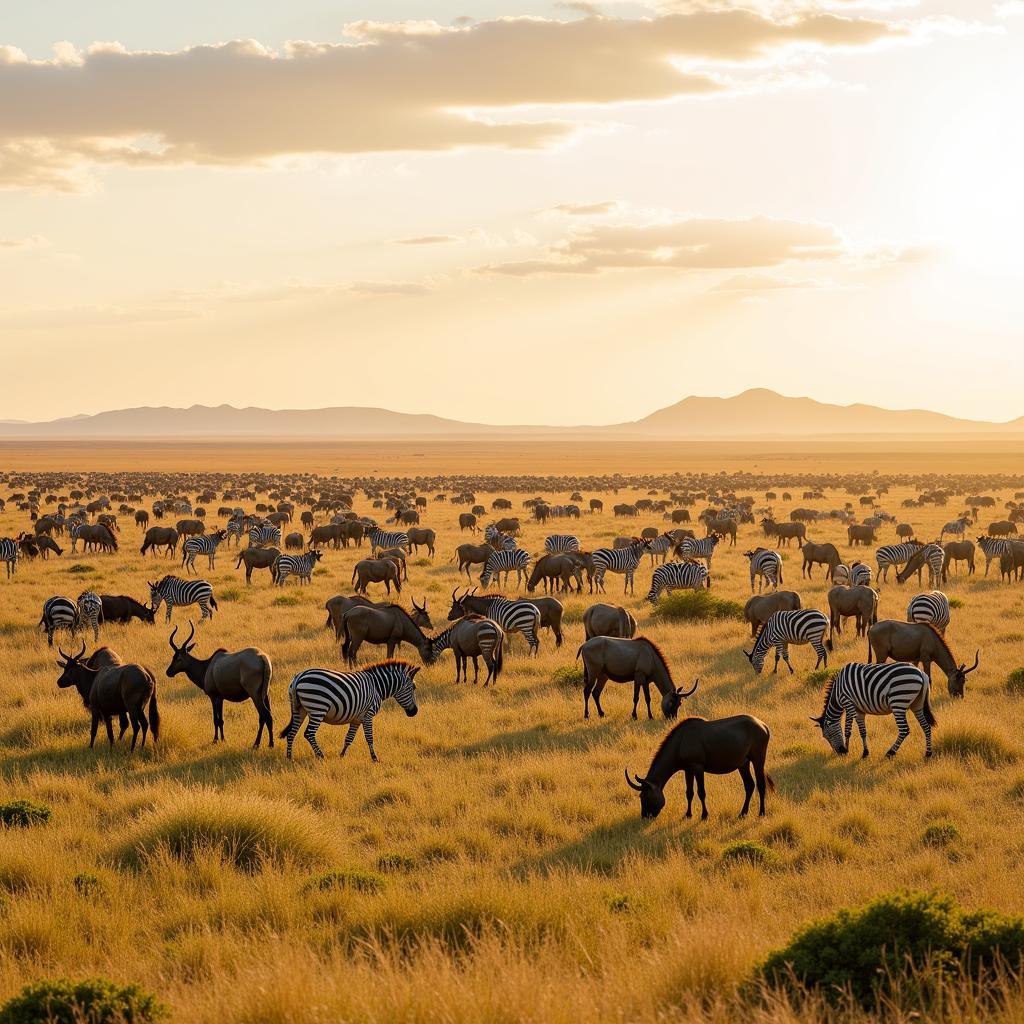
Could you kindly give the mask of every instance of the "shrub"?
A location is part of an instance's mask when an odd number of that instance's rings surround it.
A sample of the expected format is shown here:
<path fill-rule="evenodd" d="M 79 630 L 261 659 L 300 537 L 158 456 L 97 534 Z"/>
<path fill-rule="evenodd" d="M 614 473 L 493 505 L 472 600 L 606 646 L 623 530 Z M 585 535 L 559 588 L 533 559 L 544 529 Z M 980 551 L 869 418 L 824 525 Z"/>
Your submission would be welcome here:
<path fill-rule="evenodd" d="M 99 877 L 95 873 L 84 871 L 86 872 L 80 872 L 73 876 L 72 883 L 76 891 L 81 895 L 86 896 L 98 893 L 102 890 L 102 883 Z"/>
<path fill-rule="evenodd" d="M 217 597 L 218 601 L 231 602 L 235 602 L 241 599 L 243 593 L 242 589 L 234 586 L 218 590 Z"/>
<path fill-rule="evenodd" d="M 1010 749 L 999 734 L 983 727 L 971 726 L 951 727 L 942 732 L 934 746 L 935 754 L 953 756 L 965 759 L 978 758 L 989 768 L 996 768 L 1016 760 L 1016 752 Z"/>
<path fill-rule="evenodd" d="M 102 978 L 93 978 L 76 981 L 65 979 L 44 980 L 29 985 L 0 1008 L 0 1024 L 143 1024 L 152 1024 L 167 1017 L 167 1009 L 152 996 L 135 985 L 121 985 Z"/>
<path fill-rule="evenodd" d="M 949 599 L 949 605 L 951 609 L 959 609 L 964 607 L 964 602 L 962 599 L 954 597 Z"/>
<path fill-rule="evenodd" d="M 378 859 L 377 866 L 379 871 L 384 872 L 396 873 L 401 872 L 412 872 L 417 866 L 415 859 L 398 853 L 383 855 Z"/>
<path fill-rule="evenodd" d="M 330 871 L 312 880 L 311 887 L 323 890 L 339 888 L 351 889 L 359 892 L 374 893 L 378 892 L 385 886 L 385 879 L 379 874 L 354 868 L 347 868 Z"/>
<path fill-rule="evenodd" d="M 273 599 L 271 604 L 276 607 L 291 607 L 296 606 L 302 603 L 302 599 L 297 594 L 281 594 Z"/>
<path fill-rule="evenodd" d="M 552 673 L 551 680 L 556 686 L 571 689 L 579 689 L 583 684 L 583 669 L 579 666 L 574 664 L 557 667 Z"/>
<path fill-rule="evenodd" d="M 806 679 L 807 684 L 816 688 L 821 689 L 828 683 L 832 681 L 838 673 L 838 669 L 834 668 L 823 668 L 811 671 L 807 674 Z"/>
<path fill-rule="evenodd" d="M 1024 695 L 1024 668 L 1018 668 L 1011 671 L 1007 678 L 1005 686 L 1008 692 L 1015 695 Z"/>
<path fill-rule="evenodd" d="M 985 911 L 968 913 L 959 908 L 952 897 L 934 893 L 907 892 L 883 896 L 856 910 L 843 909 L 832 917 L 814 922 L 797 932 L 786 946 L 770 954 L 758 972 L 768 982 L 792 988 L 793 983 L 821 990 L 826 998 L 838 1002 L 847 989 L 862 1006 L 870 1009 L 910 972 L 943 968 L 977 976 L 1000 960 L 1016 969 L 1024 950 L 1024 918 L 1004 916 Z"/>
<path fill-rule="evenodd" d="M 769 866 L 775 863 L 777 856 L 771 849 L 762 843 L 754 841 L 742 840 L 730 843 L 722 849 L 722 860 L 728 862 L 745 862 L 756 865 Z"/>
<path fill-rule="evenodd" d="M 737 602 L 716 597 L 708 589 L 692 591 L 679 591 L 663 596 L 659 601 L 653 612 L 653 616 L 673 621 L 736 620 L 743 620 L 743 605 Z"/>
<path fill-rule="evenodd" d="M 0 804 L 0 824 L 7 827 L 26 827 L 37 824 L 43 824 L 49 821 L 51 814 L 50 808 L 26 799 L 17 799 Z"/>
<path fill-rule="evenodd" d="M 922 835 L 922 844 L 928 847 L 937 848 L 945 848 L 956 844 L 961 839 L 961 832 L 955 824 L 948 822 L 938 822 L 927 826 Z"/>
<path fill-rule="evenodd" d="M 68 574 L 93 574 L 97 572 L 96 568 L 90 565 L 83 563 L 75 563 L 65 570 Z"/>

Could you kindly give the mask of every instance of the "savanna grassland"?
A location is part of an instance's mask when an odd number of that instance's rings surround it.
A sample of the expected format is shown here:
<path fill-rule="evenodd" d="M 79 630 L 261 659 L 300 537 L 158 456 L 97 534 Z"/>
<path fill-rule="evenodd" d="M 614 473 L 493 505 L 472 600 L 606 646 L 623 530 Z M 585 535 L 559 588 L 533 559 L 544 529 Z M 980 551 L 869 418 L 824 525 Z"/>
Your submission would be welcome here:
<path fill-rule="evenodd" d="M 981 575 L 952 577 L 945 590 L 957 603 L 947 636 L 960 661 L 982 654 L 963 701 L 954 703 L 935 670 L 936 756 L 926 763 L 917 723 L 894 762 L 881 757 L 896 733 L 892 718 L 869 719 L 870 760 L 834 756 L 808 718 L 822 709 L 810 648 L 791 649 L 796 675 L 755 675 L 741 652 L 751 639 L 744 622 L 667 622 L 644 601 L 652 569 L 646 557 L 637 574 L 636 595 L 623 598 L 621 577 L 609 575 L 607 601 L 624 603 L 667 655 L 678 684 L 701 681 L 686 710 L 706 718 L 752 712 L 771 728 L 768 768 L 777 786 L 765 818 L 736 819 L 743 793 L 738 776 L 708 777 L 709 822 L 685 821 L 682 776 L 670 783 L 662 817 L 645 823 L 622 769 L 645 771 L 667 723 L 630 719 L 631 687 L 607 684 L 606 719 L 584 721 L 576 656 L 588 595 L 566 597 L 566 642 L 560 650 L 543 630 L 540 657 L 531 660 L 517 637 L 498 687 L 455 686 L 451 652 L 417 676 L 420 715 L 409 720 L 392 701 L 375 720 L 379 764 L 373 765 L 360 735 L 344 761 L 337 757 L 345 730 L 324 726 L 318 736 L 328 758 L 319 764 L 300 735 L 290 763 L 283 748 L 250 750 L 257 722 L 251 705 L 226 705 L 226 743 L 214 744 L 209 700 L 183 676 L 165 678 L 170 652 L 162 608 L 156 625 L 105 626 L 100 640 L 158 675 L 161 740 L 141 753 L 88 747 L 89 720 L 75 691 L 57 691 L 55 657 L 36 627 L 46 597 L 92 591 L 148 598 L 146 583 L 180 564 L 139 555 L 142 531 L 122 518 L 119 552 L 23 561 L 14 580 L 0 579 L 0 769 L 4 800 L 24 798 L 52 808 L 48 823 L 0 830 L 0 1001 L 39 977 L 96 975 L 139 983 L 165 1001 L 179 1022 L 422 1021 L 810 1021 L 827 1012 L 815 999 L 795 1004 L 744 988 L 756 963 L 808 920 L 899 888 L 948 890 L 965 905 L 1024 914 L 1024 741 L 1018 721 L 1024 696 L 1024 588 Z M 210 579 L 221 610 L 198 630 L 197 655 L 254 644 L 271 655 L 276 732 L 287 723 L 287 682 L 301 668 L 341 665 L 322 605 L 334 593 L 350 593 L 351 568 L 368 548 L 327 551 L 309 587 L 273 588 L 265 571 L 247 588 L 233 549 L 221 550 Z M 439 533 L 435 559 L 412 558 L 403 602 L 425 599 L 436 631 L 444 624 L 458 578 L 449 558 L 459 542 L 458 506 L 430 503 L 422 522 Z M 662 521 L 660 515 L 616 522 L 610 506 L 637 493 L 605 494 L 606 514 L 525 527 L 521 544 L 536 555 L 549 532 L 575 532 L 588 549 Z M 761 528 L 747 524 L 736 547 L 719 547 L 712 565 L 713 595 L 743 602 L 751 591 L 743 551 L 761 542 Z M 910 490 L 893 490 L 881 503 L 930 540 L 961 508 L 900 510 Z M 800 591 L 805 607 L 827 608 L 821 568 L 807 581 L 794 545 L 785 554 L 785 588 Z M 883 586 L 879 616 L 902 618 L 916 586 Z M 975 1020 L 971 993 L 954 992 L 936 1017 Z M 808 531 L 852 558 L 841 523 L 826 520 Z M 993 1018 L 1024 1020 L 1024 994 L 1011 985 Z M 851 621 L 831 664 L 865 658 Z M 835 509 L 849 498 L 839 490 L 808 503 L 774 503 L 780 521 L 796 504 Z M 792 455 L 810 472 L 843 470 L 834 457 Z M 0 536 L 31 528 L 27 513 L 0 514 Z M 233 471 L 231 450 L 195 455 L 208 468 Z M 416 460 L 416 473 L 441 470 L 435 451 Z M 344 465 L 343 451 L 325 455 L 325 473 Z M 757 857 L 744 856 L 737 843 L 757 843 Z M 87 466 L 108 470 L 99 451 Z M 355 511 L 375 514 L 360 495 Z M 520 515 L 523 494 L 508 493 Z"/>

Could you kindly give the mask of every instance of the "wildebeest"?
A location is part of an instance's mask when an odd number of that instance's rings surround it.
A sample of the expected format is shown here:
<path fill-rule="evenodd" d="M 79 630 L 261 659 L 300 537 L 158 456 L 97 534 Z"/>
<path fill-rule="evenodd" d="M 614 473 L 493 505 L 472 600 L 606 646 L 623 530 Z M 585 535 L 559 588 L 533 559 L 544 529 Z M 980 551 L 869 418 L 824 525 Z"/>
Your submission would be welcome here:
<path fill-rule="evenodd" d="M 944 555 L 941 574 L 944 583 L 948 578 L 948 570 L 952 563 L 956 569 L 956 563 L 963 561 L 968 563 L 968 575 L 973 575 L 975 571 L 975 546 L 973 542 L 968 540 L 950 542 L 944 545 Z"/>
<path fill-rule="evenodd" d="M 1024 575 L 1024 544 L 1012 542 L 1008 542 L 1000 555 L 1000 568 L 1001 578 L 1005 578 L 1008 582 L 1012 579 L 1020 580 Z"/>
<path fill-rule="evenodd" d="M 589 500 L 589 509 L 591 514 L 603 513 L 603 500 L 593 498 Z"/>
<path fill-rule="evenodd" d="M 434 530 L 429 528 L 421 528 L 415 527 L 409 529 L 407 532 L 409 543 L 414 552 L 421 546 L 426 546 L 430 557 L 434 557 L 436 535 Z"/>
<path fill-rule="evenodd" d="M 763 519 L 762 524 L 766 537 L 775 537 L 777 542 L 775 547 L 788 546 L 789 540 L 793 539 L 797 540 L 799 546 L 806 538 L 806 525 L 802 522 L 779 523 L 769 519 Z"/>
<path fill-rule="evenodd" d="M 345 525 L 341 523 L 333 523 L 315 527 L 310 531 L 309 546 L 313 548 L 329 544 L 338 549 L 345 534 Z"/>
<path fill-rule="evenodd" d="M 176 524 L 176 528 L 180 537 L 196 536 L 205 534 L 205 524 L 199 519 L 181 519 Z"/>
<path fill-rule="evenodd" d="M 59 558 L 63 553 L 63 549 L 48 535 L 40 535 L 35 538 L 35 543 L 39 554 L 46 560 L 50 551 L 53 551 Z"/>
<path fill-rule="evenodd" d="M 84 524 L 79 527 L 77 534 L 72 539 L 72 551 L 75 552 L 77 542 L 81 541 L 85 550 L 90 550 L 97 547 L 104 551 L 117 552 L 118 548 L 117 540 L 112 530 L 107 524 L 101 523 L 94 524 Z"/>
<path fill-rule="evenodd" d="M 538 597 L 529 599 L 529 603 L 533 604 L 538 610 L 540 614 L 539 626 L 550 629 L 554 636 L 556 647 L 560 647 L 563 642 L 563 637 L 561 626 L 564 608 L 560 601 L 552 597 Z"/>
<path fill-rule="evenodd" d="M 469 530 L 472 532 L 478 532 L 477 519 L 476 515 L 469 513 L 461 513 L 459 516 L 459 523 L 460 531 Z"/>
<path fill-rule="evenodd" d="M 460 574 L 465 571 L 467 578 L 471 578 L 470 566 L 478 564 L 484 565 L 495 549 L 489 544 L 462 544 L 457 547 L 455 553 L 459 563 L 458 570 Z"/>
<path fill-rule="evenodd" d="M 372 602 L 368 598 L 358 595 L 347 596 L 341 595 L 336 595 L 324 602 L 328 615 L 325 627 L 334 629 L 337 642 L 342 640 L 343 632 L 343 624 L 344 614 L 353 607 L 368 607 L 385 608 L 390 606 L 392 602 Z"/>
<path fill-rule="evenodd" d="M 687 799 L 686 818 L 692 817 L 692 803 L 695 783 L 702 810 L 701 821 L 708 817 L 705 795 L 704 774 L 723 775 L 738 771 L 744 783 L 745 799 L 739 817 L 746 816 L 756 786 L 759 798 L 759 816 L 764 816 L 766 789 L 775 790 L 774 782 L 764 769 L 770 735 L 766 724 L 752 716 L 740 715 L 712 721 L 697 717 L 688 717 L 672 728 L 655 753 L 646 777 L 635 775 L 633 780 L 625 772 L 627 784 L 640 793 L 642 818 L 656 818 L 665 805 L 664 786 L 679 771 L 685 772 Z"/>
<path fill-rule="evenodd" d="M 125 664 L 112 652 L 106 657 L 97 661 L 101 648 L 86 662 L 81 661 L 86 649 L 84 642 L 78 655 L 68 655 L 58 648 L 63 660 L 56 663 L 63 671 L 56 684 L 61 688 L 75 686 L 92 718 L 89 747 L 93 748 L 100 721 L 105 723 L 110 747 L 114 742 L 112 720 L 115 715 L 123 722 L 126 714 L 132 726 L 131 750 L 134 752 L 140 729 L 142 733 L 141 747 L 145 746 L 147 734 L 151 729 L 154 741 L 158 740 L 160 720 L 157 701 L 155 679 L 149 670 L 138 664 Z M 148 718 L 145 710 L 148 702 Z"/>
<path fill-rule="evenodd" d="M 304 546 L 304 539 L 302 534 L 298 532 L 292 532 L 285 536 L 285 550 L 302 550 Z"/>
<path fill-rule="evenodd" d="M 503 533 L 512 536 L 519 536 L 521 532 L 521 525 L 520 520 L 516 517 L 501 518 L 494 524 L 499 533 Z"/>
<path fill-rule="evenodd" d="M 921 665 L 930 680 L 932 663 L 937 664 L 947 677 L 947 686 L 950 696 L 961 699 L 964 695 L 966 676 L 978 668 L 980 657 L 980 649 L 976 654 L 975 663 L 968 669 L 965 662 L 958 665 L 948 643 L 935 627 L 926 623 L 912 623 L 895 620 L 882 620 L 868 630 L 868 647 L 867 662 L 872 663 L 872 654 L 876 663 L 884 663 L 887 659 Z"/>
<path fill-rule="evenodd" d="M 632 717 L 636 720 L 640 691 L 644 693 L 649 718 L 653 718 L 650 702 L 650 683 L 654 683 L 662 695 L 661 706 L 664 718 L 676 718 L 682 700 L 696 691 L 697 683 L 688 691 L 675 686 L 667 661 L 658 647 L 647 637 L 631 639 L 597 636 L 588 640 L 578 649 L 576 658 L 583 658 L 584 718 L 589 718 L 589 702 L 592 694 L 599 717 L 605 717 L 599 698 L 607 681 L 635 684 Z"/>
<path fill-rule="evenodd" d="M 583 618 L 586 640 L 599 635 L 627 639 L 635 636 L 637 625 L 635 618 L 623 607 L 602 603 L 596 603 L 588 607 L 584 613 Z"/>
<path fill-rule="evenodd" d="M 821 543 L 807 542 L 802 547 L 803 560 L 802 569 L 802 575 L 806 574 L 807 578 L 813 578 L 813 564 L 822 564 L 827 566 L 825 576 L 826 580 L 834 576 L 835 568 L 841 564 L 841 558 L 835 545 L 830 543 Z"/>
<path fill-rule="evenodd" d="M 896 534 L 899 539 L 908 539 L 913 537 L 915 533 L 915 529 L 911 524 L 905 523 L 901 523 L 896 526 Z"/>
<path fill-rule="evenodd" d="M 114 622 L 125 624 L 135 618 L 152 625 L 155 621 L 155 614 L 152 608 L 124 595 L 100 595 L 102 608 L 103 620 L 108 623 Z"/>
<path fill-rule="evenodd" d="M 737 539 L 737 524 L 735 519 L 731 518 L 717 518 L 709 517 L 704 520 L 707 537 L 717 533 L 721 537 L 729 536 L 730 540 L 730 545 L 735 546 Z"/>
<path fill-rule="evenodd" d="M 1008 520 L 990 522 L 987 532 L 989 536 L 1000 537 L 1006 537 L 1012 534 L 1014 535 L 1018 532 L 1015 522 Z"/>
<path fill-rule="evenodd" d="M 342 632 L 344 639 L 341 651 L 342 656 L 351 666 L 355 665 L 360 646 L 364 643 L 386 645 L 388 658 L 392 658 L 403 641 L 415 646 L 425 664 L 430 664 L 433 659 L 431 638 L 423 633 L 422 628 L 433 628 L 425 602 L 420 606 L 412 599 L 412 614 L 399 605 L 389 604 L 383 607 L 364 605 L 351 608 L 342 616 Z"/>
<path fill-rule="evenodd" d="M 876 541 L 876 527 L 864 524 L 850 524 L 848 527 L 848 543 L 851 547 L 860 544 L 867 546 L 873 545 Z"/>
<path fill-rule="evenodd" d="M 867 628 L 877 622 L 878 593 L 871 588 L 862 586 L 836 586 L 830 589 L 827 596 L 830 610 L 830 640 L 835 632 L 842 633 L 842 618 L 856 617 L 856 636 L 863 636 Z"/>
<path fill-rule="evenodd" d="M 143 556 L 151 547 L 155 556 L 157 547 L 165 548 L 168 556 L 174 556 L 179 539 L 179 532 L 174 527 L 151 527 L 146 532 L 140 552 Z"/>
<path fill-rule="evenodd" d="M 545 592 L 558 589 L 560 583 L 561 590 L 572 591 L 572 581 L 576 580 L 577 590 L 582 591 L 582 568 L 577 560 L 564 553 L 544 554 L 536 562 L 527 583 L 527 591 L 533 594 L 539 582 L 543 581 Z"/>
<path fill-rule="evenodd" d="M 478 684 L 479 658 L 483 657 L 487 671 L 484 687 L 492 683 L 497 684 L 503 667 L 503 649 L 506 637 L 500 626 L 492 620 L 481 616 L 469 615 L 459 620 L 446 631 L 447 635 L 444 640 L 452 649 L 456 665 L 456 683 L 468 680 L 468 659 L 472 658 L 474 665 L 474 685 Z M 440 641 L 435 638 L 435 646 Z"/>
<path fill-rule="evenodd" d="M 190 633 L 181 646 L 175 644 L 176 625 L 169 638 L 169 645 L 174 653 L 165 673 L 170 679 L 182 672 L 211 699 L 214 730 L 214 743 L 225 739 L 223 721 L 223 705 L 225 701 L 236 703 L 252 700 L 258 714 L 259 726 L 253 748 L 259 748 L 266 727 L 270 748 L 274 746 L 273 722 L 269 698 L 269 690 L 272 674 L 271 659 L 258 648 L 250 647 L 234 652 L 228 652 L 222 648 L 213 652 L 210 658 L 202 660 L 193 656 L 195 628 L 190 620 Z"/>
<path fill-rule="evenodd" d="M 272 578 L 274 577 L 273 568 L 274 564 L 281 553 L 277 547 L 262 548 L 251 547 L 241 549 L 236 564 L 236 569 L 245 564 L 246 583 L 251 585 L 251 577 L 254 569 L 270 569 Z"/>
<path fill-rule="evenodd" d="M 797 610 L 802 607 L 800 595 L 791 591 L 778 591 L 773 593 L 751 597 L 744 606 L 744 619 L 751 624 L 751 636 L 755 638 L 759 628 L 777 611 Z"/>
<path fill-rule="evenodd" d="M 398 569 L 400 579 L 408 580 L 408 569 L 406 553 L 402 548 L 389 548 L 387 549 L 378 549 L 375 557 L 379 560 L 384 559 L 390 560 L 394 562 Z"/>
<path fill-rule="evenodd" d="M 397 593 L 402 593 L 399 564 L 390 558 L 382 559 L 364 559 L 357 562 L 354 568 L 351 582 L 357 592 L 367 593 L 367 588 L 370 583 L 384 583 L 388 594 L 390 594 L 392 582 L 395 586 Z"/>

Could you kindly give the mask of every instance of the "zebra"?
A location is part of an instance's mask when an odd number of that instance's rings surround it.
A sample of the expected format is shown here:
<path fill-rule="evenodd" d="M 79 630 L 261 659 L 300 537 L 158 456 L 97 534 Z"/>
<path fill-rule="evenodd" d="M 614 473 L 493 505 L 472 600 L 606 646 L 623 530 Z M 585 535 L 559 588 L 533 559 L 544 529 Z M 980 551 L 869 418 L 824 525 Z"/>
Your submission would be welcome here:
<path fill-rule="evenodd" d="M 188 537 L 183 546 L 183 552 L 182 565 L 190 571 L 196 572 L 194 562 L 198 554 L 204 554 L 208 556 L 210 570 L 215 569 L 215 560 L 218 546 L 227 536 L 227 530 L 219 530 L 212 534 Z"/>
<path fill-rule="evenodd" d="M 718 534 L 712 534 L 704 538 L 700 539 L 692 537 L 685 537 L 676 547 L 676 554 L 686 558 L 698 558 L 704 560 L 709 570 L 714 551 L 721 538 Z"/>
<path fill-rule="evenodd" d="M 79 533 L 81 529 L 85 524 L 81 519 L 72 519 L 68 521 L 68 532 L 71 542 L 71 553 L 77 553 L 77 545 L 79 538 Z"/>
<path fill-rule="evenodd" d="M 914 596 L 909 603 L 907 611 L 907 621 L 915 623 L 926 623 L 932 625 L 942 636 L 950 622 L 950 606 L 948 598 L 942 591 L 933 590 Z"/>
<path fill-rule="evenodd" d="M 513 569 L 517 574 L 517 590 L 526 579 L 531 559 L 529 553 L 523 549 L 516 548 L 511 550 L 498 550 L 489 555 L 480 578 L 481 586 L 487 586 L 493 576 L 501 587 L 501 573 L 505 574 L 505 586 Z"/>
<path fill-rule="evenodd" d="M 281 532 L 280 528 L 272 525 L 255 525 L 248 530 L 249 547 L 254 547 L 268 545 L 275 546 L 279 546 L 281 542 Z"/>
<path fill-rule="evenodd" d="M 301 586 L 303 580 L 307 583 L 311 583 L 311 576 L 315 565 L 322 557 L 322 553 L 318 550 L 311 550 L 300 556 L 279 555 L 271 568 L 278 586 L 284 586 L 289 574 L 294 574 Z"/>
<path fill-rule="evenodd" d="M 822 716 L 812 718 L 820 727 L 823 735 L 835 752 L 844 755 L 848 753 L 853 720 L 857 721 L 863 747 L 861 758 L 868 756 L 865 715 L 893 714 L 898 730 L 898 737 L 885 756 L 893 758 L 909 733 L 906 714 L 909 709 L 913 712 L 925 735 L 927 758 L 932 755 L 931 730 L 937 723 L 929 703 L 930 682 L 926 673 L 915 666 L 902 662 L 889 662 L 881 664 L 848 663 L 827 686 Z M 845 712 L 845 728 L 840 732 L 840 720 Z"/>
<path fill-rule="evenodd" d="M 495 622 L 508 634 L 519 632 L 528 643 L 531 654 L 536 655 L 539 650 L 538 633 L 541 627 L 542 615 L 537 605 L 525 599 L 508 599 L 496 594 L 484 595 L 465 595 L 461 598 L 455 598 L 453 593 L 453 608 L 449 618 L 471 614 L 479 614 Z"/>
<path fill-rule="evenodd" d="M 53 596 L 46 600 L 43 607 L 39 626 L 45 630 L 48 646 L 52 647 L 54 634 L 59 628 L 68 631 L 73 637 L 80 627 L 80 618 L 78 605 L 70 599 L 60 596 Z"/>
<path fill-rule="evenodd" d="M 662 534 L 657 537 L 652 539 L 649 550 L 650 558 L 651 556 L 652 567 L 656 564 L 659 555 L 662 565 L 666 561 L 669 552 L 675 544 L 674 538 L 668 534 Z"/>
<path fill-rule="evenodd" d="M 999 539 L 984 535 L 977 538 L 977 542 L 986 557 L 985 576 L 987 577 L 989 570 L 990 563 L 994 560 L 999 560 L 1004 552 L 1008 549 L 1010 542 L 1005 539 Z"/>
<path fill-rule="evenodd" d="M 789 661 L 788 644 L 810 644 L 817 654 L 816 669 L 823 664 L 827 669 L 828 657 L 827 651 L 832 649 L 832 641 L 823 639 L 829 624 L 828 616 L 815 608 L 774 612 L 759 631 L 751 652 L 743 651 L 754 670 L 760 675 L 769 647 L 775 647 L 775 660 L 773 675 L 776 671 L 781 655 L 792 675 L 794 671 Z"/>
<path fill-rule="evenodd" d="M 646 599 L 655 605 L 662 591 L 672 592 L 677 589 L 688 589 L 697 590 L 712 585 L 706 565 L 695 561 L 665 562 L 653 571 L 651 587 Z"/>
<path fill-rule="evenodd" d="M 170 624 L 173 607 L 198 604 L 201 610 L 201 621 L 212 617 L 211 607 L 216 610 L 218 606 L 213 594 L 211 585 L 205 580 L 186 580 L 167 575 L 157 583 L 149 583 L 153 611 L 155 615 L 162 601 L 167 603 L 166 622 Z"/>
<path fill-rule="evenodd" d="M 0 561 L 5 562 L 7 578 L 9 578 L 16 574 L 19 557 L 19 547 L 15 540 L 8 538 L 0 538 Z"/>
<path fill-rule="evenodd" d="M 85 591 L 77 599 L 77 608 L 80 624 L 84 628 L 92 628 L 94 635 L 94 642 L 99 640 L 99 626 L 103 618 L 102 602 L 99 596 L 93 592 Z"/>
<path fill-rule="evenodd" d="M 962 516 L 956 520 L 945 524 L 940 532 L 939 543 L 941 544 L 945 534 L 949 533 L 955 537 L 964 538 L 967 526 L 971 525 L 971 519 L 965 516 Z"/>
<path fill-rule="evenodd" d="M 904 583 L 916 570 L 920 584 L 923 567 L 927 564 L 929 572 L 929 584 L 934 588 L 942 582 L 942 568 L 944 563 L 945 553 L 942 547 L 937 543 L 932 542 L 919 548 L 905 566 L 897 573 L 896 578 L 899 583 Z"/>
<path fill-rule="evenodd" d="M 764 585 L 769 584 L 775 591 L 783 581 L 782 558 L 778 551 L 759 548 L 744 554 L 750 561 L 749 566 L 751 591 L 754 595 L 754 587 L 755 577 L 760 576 L 758 592 L 762 592 Z"/>
<path fill-rule="evenodd" d="M 510 535 L 500 535 L 492 544 L 498 551 L 513 551 L 518 549 L 518 543 L 516 538 Z"/>
<path fill-rule="evenodd" d="M 876 561 L 878 568 L 879 584 L 887 582 L 887 574 L 890 567 L 898 567 L 904 565 L 923 545 L 919 542 L 908 542 L 892 545 L 886 545 L 879 547 L 876 553 Z"/>
<path fill-rule="evenodd" d="M 349 724 L 341 755 L 345 755 L 361 723 L 372 761 L 378 761 L 373 742 L 373 719 L 386 699 L 393 696 L 410 718 L 417 714 L 414 679 L 420 668 L 403 661 L 389 660 L 368 666 L 360 671 L 343 673 L 317 668 L 304 670 L 294 676 L 289 686 L 288 693 L 291 709 L 291 720 L 280 736 L 287 739 L 287 757 L 291 759 L 294 740 L 306 716 L 309 720 L 303 734 L 318 759 L 325 755 L 315 739 L 321 724 Z"/>
<path fill-rule="evenodd" d="M 246 532 L 243 518 L 233 516 L 229 520 L 226 527 L 226 534 L 229 545 L 233 537 L 236 547 L 240 545 L 241 538 L 244 532 Z"/>
<path fill-rule="evenodd" d="M 497 684 L 502 665 L 502 650 L 505 639 L 505 633 L 497 623 L 488 618 L 472 616 L 455 622 L 431 640 L 431 662 L 436 661 L 444 650 L 450 648 L 454 650 L 451 636 L 452 632 L 460 622 L 473 621 L 476 626 L 476 642 L 479 650 L 477 655 L 456 652 L 456 683 L 463 679 L 468 683 L 468 658 L 472 657 L 474 664 L 474 686 L 478 682 L 478 658 L 483 657 L 487 671 L 484 685 L 485 689 L 492 680 Z"/>
<path fill-rule="evenodd" d="M 494 523 L 492 523 L 485 526 L 484 533 L 484 539 L 486 543 L 491 543 L 503 535 Z"/>
<path fill-rule="evenodd" d="M 580 543 L 578 537 L 571 535 L 550 535 L 545 539 L 544 546 L 545 551 L 549 553 L 572 552 L 578 552 L 580 549 Z"/>
<path fill-rule="evenodd" d="M 872 582 L 872 570 L 867 564 L 859 562 L 853 565 L 849 570 L 850 582 L 849 586 L 870 586 Z"/>
<path fill-rule="evenodd" d="M 649 550 L 651 543 L 649 539 L 634 538 L 628 547 L 616 549 L 600 548 L 594 551 L 592 557 L 595 566 L 594 583 L 604 592 L 604 576 L 607 571 L 624 574 L 624 592 L 634 593 L 634 573 L 644 554 Z"/>
<path fill-rule="evenodd" d="M 401 548 L 407 551 L 411 550 L 407 533 L 399 531 L 387 532 L 378 527 L 373 527 L 367 534 L 370 541 L 372 554 L 376 555 L 377 549 Z"/>

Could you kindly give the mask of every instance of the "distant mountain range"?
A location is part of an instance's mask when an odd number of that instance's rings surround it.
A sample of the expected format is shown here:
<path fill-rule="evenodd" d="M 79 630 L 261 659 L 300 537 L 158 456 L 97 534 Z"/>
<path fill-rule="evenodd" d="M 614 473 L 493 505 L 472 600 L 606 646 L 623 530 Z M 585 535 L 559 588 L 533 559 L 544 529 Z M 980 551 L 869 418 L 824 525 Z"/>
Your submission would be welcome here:
<path fill-rule="evenodd" d="M 844 435 L 1024 434 L 1024 417 L 1001 423 L 961 419 L 926 410 L 890 410 L 863 404 L 843 406 L 819 402 L 805 397 L 787 397 L 766 389 L 753 389 L 729 398 L 689 397 L 636 421 L 602 426 L 485 425 L 423 414 L 402 413 L 379 408 L 341 407 L 304 410 L 270 410 L 256 407 L 236 408 L 232 406 L 144 407 L 73 416 L 45 422 L 0 420 L 0 438 L 90 438 L 127 440 L 167 438 L 369 438 L 503 436 L 570 434 L 596 437 L 703 438 L 757 438 Z"/>

